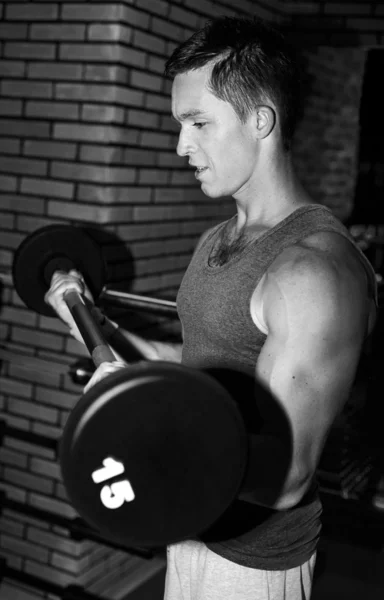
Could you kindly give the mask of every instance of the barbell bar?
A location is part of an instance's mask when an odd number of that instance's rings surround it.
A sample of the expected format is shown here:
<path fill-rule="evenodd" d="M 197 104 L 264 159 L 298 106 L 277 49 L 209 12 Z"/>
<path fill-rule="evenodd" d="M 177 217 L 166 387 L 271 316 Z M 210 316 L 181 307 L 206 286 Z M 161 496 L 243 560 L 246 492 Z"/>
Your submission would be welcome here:
<path fill-rule="evenodd" d="M 243 418 L 231 394 L 212 375 L 200 370 L 162 361 L 142 361 L 108 375 L 84 394 L 69 415 L 60 443 L 59 458 L 64 485 L 69 499 L 80 516 L 107 539 L 127 545 L 154 548 L 194 536 L 207 530 L 227 509 L 236 498 L 245 474 L 248 450 L 248 439 Z M 44 298 L 54 271 L 74 268 L 81 272 L 95 298 L 103 290 L 105 269 L 101 252 L 77 227 L 53 225 L 39 230 L 24 240 L 16 252 L 12 269 L 15 288 L 20 297 L 28 307 L 42 314 L 53 314 Z M 77 293 L 68 303 L 69 310 L 76 313 L 77 323 L 96 366 L 105 359 L 104 344 L 99 335 L 99 329 L 82 298 Z"/>
<path fill-rule="evenodd" d="M 131 293 L 107 287 L 103 287 L 98 299 L 104 303 L 123 307 L 134 310 L 167 316 L 171 318 L 178 318 L 176 302 L 171 300 Z M 0 271 L 0 279 L 5 285 L 12 286 L 13 282 L 11 271 L 4 269 Z"/>

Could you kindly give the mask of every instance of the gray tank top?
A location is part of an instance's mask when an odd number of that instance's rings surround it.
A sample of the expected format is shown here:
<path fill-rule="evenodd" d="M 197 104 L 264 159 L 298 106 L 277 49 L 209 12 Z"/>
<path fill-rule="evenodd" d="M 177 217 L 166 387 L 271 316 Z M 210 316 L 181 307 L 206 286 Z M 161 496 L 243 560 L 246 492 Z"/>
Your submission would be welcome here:
<path fill-rule="evenodd" d="M 241 252 L 222 266 L 209 266 L 209 257 L 226 222 L 212 228 L 196 251 L 185 274 L 177 296 L 177 307 L 183 330 L 183 343 L 182 364 L 210 371 L 225 385 L 239 402 L 239 395 L 252 397 L 255 366 L 266 337 L 255 325 L 250 314 L 250 301 L 256 286 L 270 265 L 283 250 L 318 232 L 335 232 L 350 240 L 360 255 L 377 299 L 375 274 L 371 265 L 340 221 L 334 217 L 330 210 L 320 205 L 310 205 L 299 208 L 282 221 L 245 247 Z M 200 537 L 210 549 L 225 558 L 247 567 L 269 570 L 283 570 L 299 566 L 311 557 L 316 548 L 320 532 L 321 504 L 315 482 L 300 504 L 289 510 L 277 511 L 242 501 L 236 500 L 221 518 L 206 532 Z M 257 417 L 249 413 L 245 404 L 241 409 L 248 423 L 253 423 L 249 430 L 257 431 Z"/>

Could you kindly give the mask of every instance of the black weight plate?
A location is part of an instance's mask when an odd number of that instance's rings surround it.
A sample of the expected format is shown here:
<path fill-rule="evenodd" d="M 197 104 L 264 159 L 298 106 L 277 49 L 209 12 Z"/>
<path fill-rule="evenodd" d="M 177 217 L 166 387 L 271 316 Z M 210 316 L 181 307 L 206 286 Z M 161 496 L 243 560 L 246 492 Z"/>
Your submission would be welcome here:
<path fill-rule="evenodd" d="M 146 547 L 157 547 L 195 535 L 214 523 L 233 501 L 239 489 L 246 465 L 247 441 L 244 423 L 233 400 L 225 389 L 207 374 L 178 365 L 158 361 L 147 363 L 139 363 L 112 374 L 97 384 L 84 395 L 71 413 L 65 427 L 60 446 L 60 460 L 64 484 L 70 501 L 79 514 L 108 539 L 124 544 Z M 103 498 L 121 505 L 113 508 L 104 505 L 101 499 L 103 493 Z M 120 496 L 124 487 L 132 496 Z M 115 496 L 110 489 L 115 483 Z"/>
<path fill-rule="evenodd" d="M 66 270 L 74 268 L 81 272 L 87 284 L 95 299 L 99 296 L 104 286 L 106 278 L 106 271 L 104 259 L 100 248 L 94 240 L 80 228 L 68 225 L 54 224 L 41 228 L 25 238 L 18 248 L 14 257 L 12 270 L 14 286 L 18 294 L 27 307 L 41 314 L 48 316 L 56 316 L 55 312 L 44 302 L 44 297 L 49 288 L 49 280 L 52 273 L 52 266 Z"/>

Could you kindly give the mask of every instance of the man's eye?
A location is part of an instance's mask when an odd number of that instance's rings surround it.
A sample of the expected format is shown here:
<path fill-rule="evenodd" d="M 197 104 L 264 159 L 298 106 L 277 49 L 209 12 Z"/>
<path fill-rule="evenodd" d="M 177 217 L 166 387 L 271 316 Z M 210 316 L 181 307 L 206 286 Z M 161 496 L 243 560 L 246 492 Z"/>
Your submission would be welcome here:
<path fill-rule="evenodd" d="M 204 122 L 197 122 L 193 123 L 193 126 L 199 129 L 200 129 L 206 125 L 206 123 Z"/>

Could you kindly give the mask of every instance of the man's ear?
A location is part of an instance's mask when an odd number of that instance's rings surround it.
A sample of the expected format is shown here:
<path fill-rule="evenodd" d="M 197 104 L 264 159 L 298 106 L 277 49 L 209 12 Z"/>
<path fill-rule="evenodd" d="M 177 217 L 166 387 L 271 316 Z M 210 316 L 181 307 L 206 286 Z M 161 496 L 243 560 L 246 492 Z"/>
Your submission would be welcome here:
<path fill-rule="evenodd" d="M 276 114 L 275 110 L 271 107 L 267 105 L 259 105 L 255 110 L 253 114 L 253 118 L 254 132 L 257 139 L 263 139 L 267 137 L 273 130 L 276 124 Z"/>

